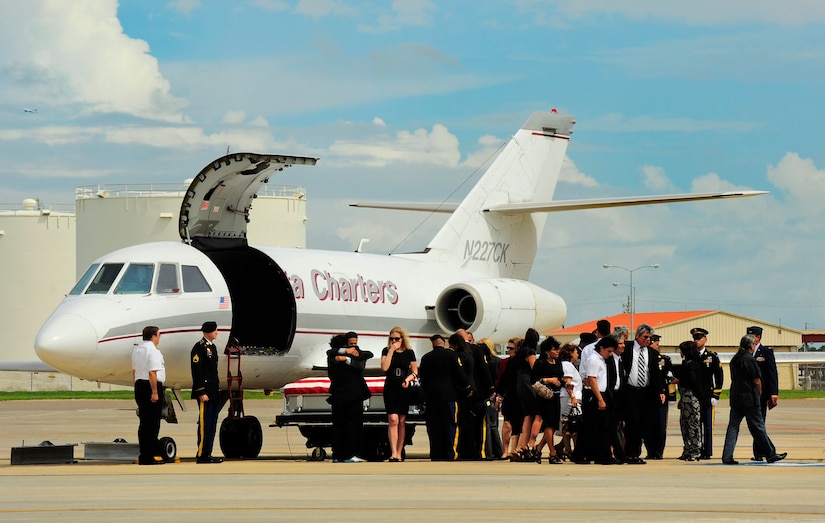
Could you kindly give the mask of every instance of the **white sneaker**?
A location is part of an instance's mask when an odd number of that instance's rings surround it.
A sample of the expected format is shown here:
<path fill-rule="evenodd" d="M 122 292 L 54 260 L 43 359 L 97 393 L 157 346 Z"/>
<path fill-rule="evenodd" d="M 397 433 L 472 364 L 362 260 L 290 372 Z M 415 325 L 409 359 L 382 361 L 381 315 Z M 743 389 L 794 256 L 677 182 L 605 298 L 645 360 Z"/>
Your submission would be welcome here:
<path fill-rule="evenodd" d="M 367 461 L 363 459 L 358 457 L 359 456 L 353 456 L 350 460 L 347 460 L 348 462 L 359 463 Z"/>

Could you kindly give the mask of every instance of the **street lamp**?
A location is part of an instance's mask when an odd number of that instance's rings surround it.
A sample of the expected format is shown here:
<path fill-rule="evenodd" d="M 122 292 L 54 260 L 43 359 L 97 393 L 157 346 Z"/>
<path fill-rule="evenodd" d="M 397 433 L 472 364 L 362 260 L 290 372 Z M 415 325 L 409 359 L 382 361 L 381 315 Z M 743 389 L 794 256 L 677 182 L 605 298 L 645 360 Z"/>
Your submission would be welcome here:
<path fill-rule="evenodd" d="M 655 264 L 641 266 L 631 269 L 621 266 L 609 264 L 603 264 L 603 269 L 614 268 L 621 269 L 629 273 L 630 283 L 629 282 L 630 292 L 630 332 L 635 336 L 634 314 L 635 312 L 635 289 L 633 285 L 633 273 L 638 270 L 648 268 L 658 269 L 661 265 Z"/>
<path fill-rule="evenodd" d="M 623 286 L 628 286 L 630 290 L 628 295 L 627 298 L 627 302 L 625 306 L 625 308 L 626 312 L 630 313 L 631 309 L 631 299 L 633 292 L 628 283 L 613 282 L 612 284 L 614 287 Z"/>

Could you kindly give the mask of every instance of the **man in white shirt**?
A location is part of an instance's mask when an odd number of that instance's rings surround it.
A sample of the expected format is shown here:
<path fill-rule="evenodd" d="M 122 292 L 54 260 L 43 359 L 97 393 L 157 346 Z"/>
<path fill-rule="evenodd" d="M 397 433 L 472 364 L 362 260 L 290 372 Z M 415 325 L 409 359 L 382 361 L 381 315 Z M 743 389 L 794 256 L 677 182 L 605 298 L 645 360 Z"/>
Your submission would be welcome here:
<path fill-rule="evenodd" d="M 160 452 L 158 437 L 160 427 L 163 392 L 163 383 L 166 378 L 163 354 L 157 348 L 160 337 L 159 328 L 155 326 L 148 326 L 143 329 L 143 342 L 134 349 L 132 355 L 132 366 L 135 400 L 137 404 L 140 422 L 138 432 L 138 437 L 140 452 L 138 463 L 144 465 L 163 464 L 163 459 L 159 456 Z"/>

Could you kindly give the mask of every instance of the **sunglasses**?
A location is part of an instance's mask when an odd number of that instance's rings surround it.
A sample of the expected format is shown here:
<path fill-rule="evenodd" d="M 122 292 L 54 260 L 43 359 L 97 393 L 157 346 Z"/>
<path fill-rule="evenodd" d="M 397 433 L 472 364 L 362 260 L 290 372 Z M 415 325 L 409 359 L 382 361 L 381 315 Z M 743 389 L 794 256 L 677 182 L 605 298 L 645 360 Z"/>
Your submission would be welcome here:
<path fill-rule="evenodd" d="M 514 346 L 507 346 L 507 350 L 516 350 L 516 347 Z"/>
<path fill-rule="evenodd" d="M 392 341 L 399 341 L 403 338 L 399 337 L 390 337 L 389 339 Z"/>

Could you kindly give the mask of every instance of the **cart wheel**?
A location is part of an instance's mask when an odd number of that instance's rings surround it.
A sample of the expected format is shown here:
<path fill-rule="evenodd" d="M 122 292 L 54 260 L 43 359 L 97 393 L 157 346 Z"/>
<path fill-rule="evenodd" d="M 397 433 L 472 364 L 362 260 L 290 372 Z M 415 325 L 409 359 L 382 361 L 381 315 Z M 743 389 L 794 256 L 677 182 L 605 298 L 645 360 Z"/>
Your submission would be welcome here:
<path fill-rule="evenodd" d="M 225 418 L 221 424 L 219 434 L 220 448 L 225 457 L 230 458 L 245 458 L 250 459 L 258 457 L 262 446 L 262 429 L 259 420 L 253 416 L 249 416 L 239 419 Z"/>
<path fill-rule="evenodd" d="M 311 461 L 322 461 L 326 459 L 327 455 L 326 450 L 322 447 L 317 447 L 313 449 L 310 457 Z"/>
<path fill-rule="evenodd" d="M 173 438 L 169 437 L 162 437 L 159 441 L 161 456 L 165 462 L 172 462 L 176 459 L 177 448 L 176 443 Z"/>

